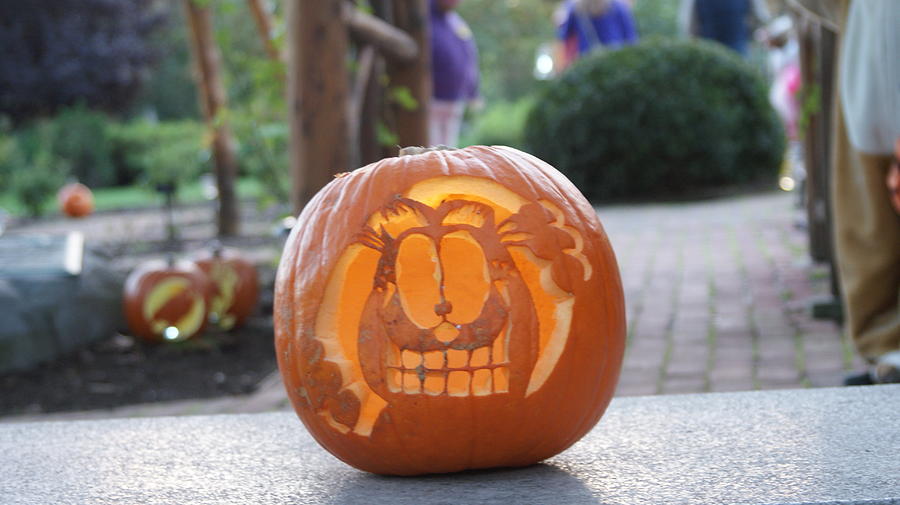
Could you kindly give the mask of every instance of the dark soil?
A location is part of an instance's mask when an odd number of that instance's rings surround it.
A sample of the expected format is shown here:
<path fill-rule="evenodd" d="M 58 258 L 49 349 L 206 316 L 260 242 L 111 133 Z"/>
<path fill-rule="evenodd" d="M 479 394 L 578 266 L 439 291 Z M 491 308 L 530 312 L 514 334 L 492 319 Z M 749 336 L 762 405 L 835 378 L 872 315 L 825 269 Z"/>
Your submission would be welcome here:
<path fill-rule="evenodd" d="M 249 320 L 245 326 L 228 333 L 207 331 L 201 336 L 176 344 L 154 344 L 120 334 L 94 344 L 88 348 L 30 371 L 0 375 L 0 415 L 28 414 L 108 408 L 131 404 L 188 399 L 197 399 L 250 393 L 256 389 L 261 380 L 276 369 L 271 317 L 258 317 Z"/>

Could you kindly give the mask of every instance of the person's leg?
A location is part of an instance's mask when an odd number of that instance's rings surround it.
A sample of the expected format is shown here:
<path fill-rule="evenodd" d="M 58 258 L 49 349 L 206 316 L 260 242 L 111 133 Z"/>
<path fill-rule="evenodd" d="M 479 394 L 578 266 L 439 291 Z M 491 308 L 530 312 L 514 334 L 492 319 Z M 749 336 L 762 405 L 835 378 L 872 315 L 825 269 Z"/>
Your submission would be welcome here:
<path fill-rule="evenodd" d="M 465 103 L 461 101 L 452 101 L 432 100 L 430 104 L 429 115 L 429 141 L 432 146 L 443 145 L 450 147 L 456 147 L 464 111 Z"/>
<path fill-rule="evenodd" d="M 446 138 L 444 144 L 449 147 L 458 147 L 460 131 L 465 110 L 465 102 L 463 101 L 453 102 L 453 103 L 450 109 L 446 126 Z"/>
<path fill-rule="evenodd" d="M 834 206 L 834 230 L 836 257 L 843 298 L 845 318 L 845 330 L 852 339 L 860 355 L 872 363 L 887 353 L 900 350 L 900 217 L 891 206 L 885 180 L 891 157 L 865 154 L 854 149 L 848 139 L 840 106 L 835 106 L 836 120 L 834 142 L 834 161 L 832 169 L 832 194 Z"/>

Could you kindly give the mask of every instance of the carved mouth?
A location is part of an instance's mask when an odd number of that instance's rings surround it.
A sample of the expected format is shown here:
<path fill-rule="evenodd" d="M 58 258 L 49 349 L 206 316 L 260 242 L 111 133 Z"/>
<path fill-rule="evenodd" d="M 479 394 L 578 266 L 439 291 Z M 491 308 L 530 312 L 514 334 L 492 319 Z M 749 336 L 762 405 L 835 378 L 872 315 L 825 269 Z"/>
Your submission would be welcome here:
<path fill-rule="evenodd" d="M 390 342 L 387 371 L 387 386 L 392 393 L 423 394 L 434 396 L 453 396 L 457 397 L 484 396 L 509 392 L 509 366 L 505 335 L 501 335 L 492 344 L 470 350 L 462 349 L 447 349 L 422 352 L 408 349 L 402 349 Z"/>

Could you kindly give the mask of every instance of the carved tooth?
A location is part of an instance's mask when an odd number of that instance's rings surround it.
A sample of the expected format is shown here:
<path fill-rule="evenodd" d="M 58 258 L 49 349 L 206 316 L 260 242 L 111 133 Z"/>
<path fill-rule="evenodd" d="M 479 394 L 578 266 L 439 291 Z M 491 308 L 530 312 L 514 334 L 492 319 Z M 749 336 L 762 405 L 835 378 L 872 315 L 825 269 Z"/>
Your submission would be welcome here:
<path fill-rule="evenodd" d="M 489 346 L 485 346 L 483 347 L 477 348 L 472 351 L 470 362 L 470 367 L 483 367 L 489 364 L 490 356 L 490 352 L 491 350 Z"/>
<path fill-rule="evenodd" d="M 446 385 L 446 374 L 442 372 L 436 373 L 428 373 L 425 378 L 424 383 L 424 392 L 429 395 L 438 396 L 444 393 Z"/>
<path fill-rule="evenodd" d="M 391 342 L 387 344 L 387 367 L 399 367 L 401 364 L 401 360 L 400 358 L 401 352 L 399 348 Z"/>
<path fill-rule="evenodd" d="M 507 393 L 509 390 L 509 372 L 508 367 L 498 367 L 493 370 L 493 385 L 495 393 Z"/>
<path fill-rule="evenodd" d="M 403 387 L 404 393 L 411 394 L 417 394 L 421 392 L 421 382 L 417 373 L 413 371 L 404 371 L 403 374 Z"/>
<path fill-rule="evenodd" d="M 402 375 L 401 371 L 395 368 L 389 368 L 387 371 L 387 385 L 390 392 L 396 393 L 401 391 L 401 387 Z"/>
<path fill-rule="evenodd" d="M 473 371 L 472 382 L 472 393 L 476 396 L 484 396 L 492 394 L 492 370 L 485 368 Z"/>
<path fill-rule="evenodd" d="M 470 351 L 465 350 L 449 349 L 447 351 L 447 367 L 451 369 L 457 369 L 465 367 L 468 365 Z"/>
<path fill-rule="evenodd" d="M 455 396 L 460 397 L 469 396 L 469 390 L 471 375 L 468 371 L 457 370 L 455 371 L 450 371 L 448 375 L 447 384 L 447 391 L 450 396 Z"/>
<path fill-rule="evenodd" d="M 492 348 L 492 363 L 497 364 L 507 363 L 506 343 L 507 332 L 503 332 L 495 339 Z"/>
<path fill-rule="evenodd" d="M 423 359 L 422 354 L 408 349 L 404 349 L 401 356 L 402 360 L 403 368 L 412 370 L 421 365 Z"/>
<path fill-rule="evenodd" d="M 428 351 L 423 353 L 424 359 L 425 368 L 431 370 L 439 370 L 444 368 L 445 360 L 443 351 Z"/>

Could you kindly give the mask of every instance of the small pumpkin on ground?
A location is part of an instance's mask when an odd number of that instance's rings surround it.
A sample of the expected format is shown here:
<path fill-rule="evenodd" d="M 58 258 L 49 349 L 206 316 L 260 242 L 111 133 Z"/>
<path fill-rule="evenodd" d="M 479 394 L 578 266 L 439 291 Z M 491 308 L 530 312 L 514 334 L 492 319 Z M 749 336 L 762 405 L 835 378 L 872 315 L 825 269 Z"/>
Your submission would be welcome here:
<path fill-rule="evenodd" d="M 256 267 L 235 250 L 224 248 L 220 245 L 215 245 L 211 251 L 205 251 L 196 257 L 194 263 L 209 277 L 212 291 L 208 322 L 222 329 L 227 330 L 240 326 L 256 307 L 259 293 L 258 278 Z"/>
<path fill-rule="evenodd" d="M 532 464 L 568 448 L 596 424 L 614 393 L 624 349 L 625 323 L 623 292 L 614 253 L 592 206 L 564 176 L 541 160 L 511 148 L 478 146 L 455 150 L 415 149 L 335 178 L 307 204 L 285 246 L 277 275 L 274 308 L 277 357 L 286 388 L 295 410 L 315 439 L 334 455 L 357 468 L 376 473 L 406 475 Z"/>
<path fill-rule="evenodd" d="M 75 218 L 83 217 L 92 213 L 94 209 L 94 201 L 92 192 L 88 187 L 80 183 L 71 183 L 61 188 L 57 195 L 57 199 L 59 206 L 61 212 L 67 216 Z"/>
<path fill-rule="evenodd" d="M 151 341 L 164 342 L 184 341 L 200 333 L 206 326 L 211 296 L 210 280 L 193 262 L 168 260 L 158 260 L 144 263 L 130 273 L 124 287 L 124 307 L 127 324 L 133 334 Z"/>

